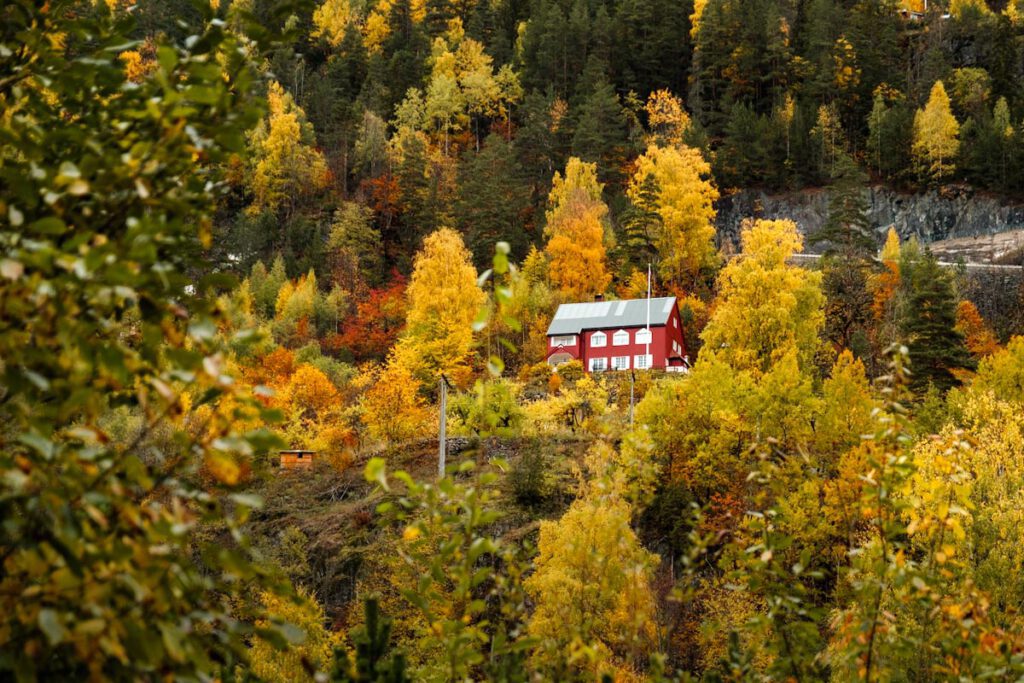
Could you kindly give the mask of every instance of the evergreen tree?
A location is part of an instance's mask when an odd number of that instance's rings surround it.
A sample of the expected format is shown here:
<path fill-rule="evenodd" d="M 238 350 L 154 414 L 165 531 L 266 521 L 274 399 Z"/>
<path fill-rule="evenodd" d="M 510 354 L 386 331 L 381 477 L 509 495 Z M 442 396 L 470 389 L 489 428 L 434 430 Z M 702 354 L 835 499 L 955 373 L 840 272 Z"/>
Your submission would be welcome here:
<path fill-rule="evenodd" d="M 478 267 L 484 270 L 493 254 L 495 242 L 502 241 L 509 242 L 512 256 L 517 260 L 525 256 L 530 238 L 523 226 L 530 193 L 525 190 L 522 169 L 516 158 L 513 147 L 500 136 L 493 134 L 488 137 L 480 153 L 467 152 L 459 172 L 459 198 L 456 207 L 457 222 Z"/>
<path fill-rule="evenodd" d="M 876 246 L 868 214 L 869 205 L 864 193 L 867 178 L 852 157 L 844 153 L 839 156 L 830 189 L 828 217 L 821 230 L 808 240 L 812 243 L 829 242 L 827 254 L 839 254 L 846 260 L 869 259 L 875 254 Z"/>
<path fill-rule="evenodd" d="M 624 162 L 626 142 L 626 122 L 621 103 L 612 85 L 607 79 L 597 59 L 588 62 L 588 72 L 579 86 L 584 90 L 589 84 L 591 89 L 577 98 L 580 102 L 574 137 L 572 141 L 572 154 L 586 161 L 597 162 L 601 179 L 608 180 L 617 177 Z"/>
<path fill-rule="evenodd" d="M 568 19 L 557 0 L 541 0 L 534 5 L 522 39 L 523 83 L 527 89 L 542 92 L 550 88 L 556 95 L 565 98 L 572 92 L 578 73 L 571 70 L 569 48 L 567 37 L 569 32 Z"/>
<path fill-rule="evenodd" d="M 880 176 L 890 179 L 898 179 L 910 168 L 912 138 L 908 133 L 913 127 L 913 110 L 898 93 L 890 93 L 898 96 L 895 102 L 889 105 L 885 91 L 879 90 L 875 94 L 871 111 L 868 118 L 867 163 Z"/>
<path fill-rule="evenodd" d="M 654 173 L 647 173 L 639 183 L 634 185 L 630 192 L 631 204 L 623 216 L 622 224 L 624 233 L 620 248 L 628 264 L 634 269 L 643 270 L 649 264 L 657 268 L 659 262 L 658 258 L 657 239 L 663 229 L 662 219 L 659 209 L 660 186 Z"/>
<path fill-rule="evenodd" d="M 457 16 L 455 9 L 451 0 L 426 0 L 425 5 L 425 14 L 424 27 L 429 38 L 435 38 L 442 35 L 448 30 L 449 22 Z"/>
<path fill-rule="evenodd" d="M 422 85 L 428 72 L 427 59 L 430 55 L 430 42 L 420 24 L 415 21 L 412 15 L 411 0 L 393 0 L 387 19 L 388 34 L 382 46 L 380 56 L 385 66 L 383 83 L 386 88 L 386 98 L 383 104 L 385 113 L 393 112 L 408 90 Z"/>
<path fill-rule="evenodd" d="M 399 200 L 403 211 L 402 218 L 404 229 L 401 233 L 393 237 L 410 251 L 415 249 L 423 236 L 432 232 L 446 222 L 445 208 L 439 196 L 437 180 L 428 156 L 428 143 L 422 134 L 409 133 L 401 136 L 399 143 L 401 147 L 401 159 L 396 175 L 399 191 Z"/>
<path fill-rule="evenodd" d="M 684 92 L 692 53 L 690 34 L 690 0 L 679 5 L 671 0 L 621 0 L 615 15 L 614 41 L 616 58 L 612 65 L 617 83 L 622 88 L 635 91 L 642 98 L 661 87 L 677 92 Z"/>
<path fill-rule="evenodd" d="M 525 177 L 531 188 L 531 202 L 537 212 L 542 211 L 550 188 L 550 182 L 556 168 L 560 168 L 564 163 L 564 156 L 560 147 L 557 127 L 552 118 L 552 110 L 555 103 L 552 99 L 535 92 L 527 94 L 520 109 L 521 124 L 516 136 L 515 150 Z"/>
<path fill-rule="evenodd" d="M 902 248 L 900 259 L 900 289 L 898 294 L 901 304 L 900 332 L 909 350 L 913 387 L 922 392 L 931 384 L 944 391 L 960 383 L 954 372 L 975 367 L 964 337 L 957 329 L 957 304 L 950 273 L 941 267 L 929 250 L 922 252 L 913 240 Z"/>
<path fill-rule="evenodd" d="M 761 119 L 749 106 L 738 102 L 731 109 L 725 128 L 721 146 L 715 158 L 715 176 L 724 187 L 740 187 L 759 184 L 764 176 L 766 162 L 765 137 Z"/>

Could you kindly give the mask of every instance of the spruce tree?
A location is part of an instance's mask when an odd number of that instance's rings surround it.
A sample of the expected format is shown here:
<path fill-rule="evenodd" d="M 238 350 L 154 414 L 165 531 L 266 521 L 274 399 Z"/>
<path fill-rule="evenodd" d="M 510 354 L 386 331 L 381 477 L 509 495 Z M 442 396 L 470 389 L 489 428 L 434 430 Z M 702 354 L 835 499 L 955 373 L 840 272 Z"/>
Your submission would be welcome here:
<path fill-rule="evenodd" d="M 622 165 L 626 143 L 626 119 L 618 96 L 605 74 L 602 64 L 596 58 L 589 61 L 576 98 L 580 102 L 574 137 L 572 141 L 572 154 L 586 161 L 597 162 L 602 180 L 612 180 Z"/>
<path fill-rule="evenodd" d="M 430 43 L 423 29 L 413 18 L 410 0 L 395 0 L 391 7 L 388 17 L 389 34 L 382 47 L 382 54 L 386 61 L 386 76 L 387 100 L 383 111 L 391 113 L 402 100 L 409 88 L 422 86 L 428 72 L 426 59 L 430 56 Z"/>
<path fill-rule="evenodd" d="M 456 207 L 457 222 L 476 265 L 483 271 L 493 256 L 495 243 L 502 240 L 509 243 L 513 257 L 518 260 L 525 257 L 530 239 L 524 228 L 524 216 L 528 207 L 529 193 L 526 189 L 521 166 L 515 156 L 512 146 L 499 135 L 492 134 L 488 137 L 479 153 L 468 151 L 459 171 L 459 197 Z"/>
<path fill-rule="evenodd" d="M 837 161 L 829 196 L 828 217 L 822 229 L 808 239 L 812 243 L 828 242 L 827 254 L 838 254 L 845 260 L 870 259 L 877 250 L 868 215 L 869 205 L 863 191 L 868 178 L 849 154 L 841 153 Z"/>
<path fill-rule="evenodd" d="M 950 273 L 942 268 L 929 250 L 922 251 L 912 242 L 901 250 L 900 266 L 901 334 L 908 348 L 911 364 L 912 386 L 921 393 L 931 384 L 943 392 L 960 383 L 953 371 L 974 368 L 975 364 L 963 336 L 956 328 L 956 310 L 957 304 Z"/>
<path fill-rule="evenodd" d="M 620 243 L 627 262 L 635 269 L 644 270 L 648 264 L 658 266 L 658 251 L 656 245 L 656 237 L 661 231 L 662 220 L 659 211 L 660 186 L 653 173 L 648 173 L 638 186 L 629 208 L 624 214 L 622 222 L 624 238 Z"/>

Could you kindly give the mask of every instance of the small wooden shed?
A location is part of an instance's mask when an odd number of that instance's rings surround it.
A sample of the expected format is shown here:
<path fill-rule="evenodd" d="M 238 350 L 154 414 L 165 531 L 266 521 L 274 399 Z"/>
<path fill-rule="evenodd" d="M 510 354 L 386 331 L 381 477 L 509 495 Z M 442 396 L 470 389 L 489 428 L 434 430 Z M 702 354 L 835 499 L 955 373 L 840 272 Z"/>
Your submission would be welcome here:
<path fill-rule="evenodd" d="M 280 460 L 280 468 L 284 470 L 303 469 L 310 469 L 313 465 L 317 452 L 309 450 L 293 449 L 291 450 L 283 450 L 279 452 Z"/>

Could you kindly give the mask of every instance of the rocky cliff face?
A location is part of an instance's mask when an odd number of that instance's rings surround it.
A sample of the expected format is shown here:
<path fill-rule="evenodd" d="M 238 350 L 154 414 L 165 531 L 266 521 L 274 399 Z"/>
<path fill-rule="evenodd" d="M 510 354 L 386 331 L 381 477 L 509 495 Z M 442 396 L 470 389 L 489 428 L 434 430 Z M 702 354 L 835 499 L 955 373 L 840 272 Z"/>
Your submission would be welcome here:
<path fill-rule="evenodd" d="M 895 227 L 902 240 L 914 235 L 924 244 L 954 238 L 973 237 L 1024 229 L 1024 204 L 1007 202 L 962 186 L 951 186 L 916 194 L 903 194 L 881 186 L 864 189 L 870 205 L 869 216 L 878 233 L 878 243 L 882 243 L 890 226 Z M 772 196 L 759 190 L 744 190 L 721 198 L 718 203 L 717 227 L 720 244 L 738 246 L 740 226 L 743 219 L 750 217 L 770 218 L 789 218 L 795 221 L 804 234 L 811 235 L 821 228 L 828 215 L 828 191 L 819 189 Z"/>

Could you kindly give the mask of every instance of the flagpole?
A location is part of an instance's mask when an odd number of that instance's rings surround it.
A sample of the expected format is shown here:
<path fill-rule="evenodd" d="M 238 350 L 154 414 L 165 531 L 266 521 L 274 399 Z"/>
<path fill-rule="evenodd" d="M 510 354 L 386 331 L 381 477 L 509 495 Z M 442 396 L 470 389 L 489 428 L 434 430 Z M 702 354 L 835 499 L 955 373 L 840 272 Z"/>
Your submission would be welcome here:
<path fill-rule="evenodd" d="M 650 325 L 651 286 L 651 266 L 649 262 L 648 266 L 647 283 L 647 309 L 646 330 L 647 332 L 645 350 L 645 365 L 648 369 L 651 365 L 650 352 L 650 342 L 651 338 Z"/>

